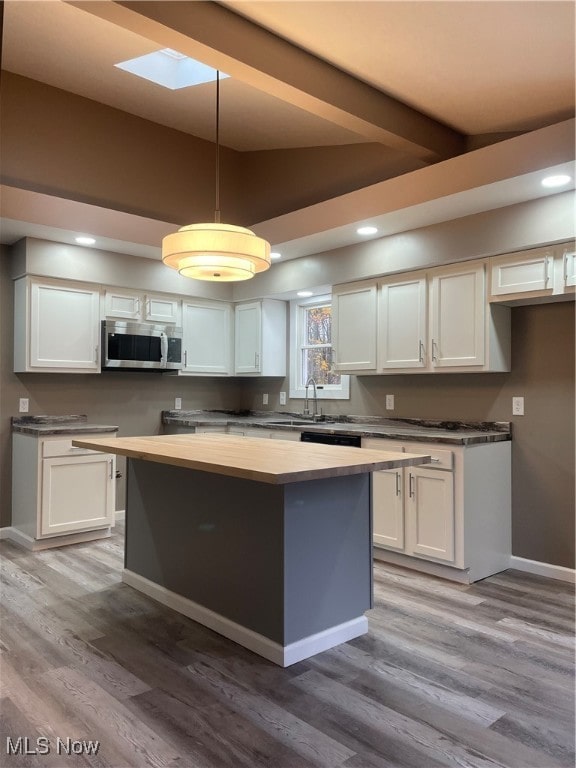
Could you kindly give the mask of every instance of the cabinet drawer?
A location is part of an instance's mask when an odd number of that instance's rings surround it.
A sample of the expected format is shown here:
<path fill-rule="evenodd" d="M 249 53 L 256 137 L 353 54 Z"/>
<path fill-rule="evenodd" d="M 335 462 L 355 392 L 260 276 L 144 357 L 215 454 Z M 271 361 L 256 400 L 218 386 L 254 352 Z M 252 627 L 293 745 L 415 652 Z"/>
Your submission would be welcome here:
<path fill-rule="evenodd" d="M 44 458 L 61 456 L 82 455 L 87 455 L 97 453 L 97 452 L 90 450 L 73 446 L 72 443 L 73 437 L 43 441 L 42 448 L 42 455 Z M 80 437 L 86 437 L 84 434 Z"/>
<path fill-rule="evenodd" d="M 403 452 L 404 446 L 402 442 L 388 439 L 372 438 L 362 438 L 361 447 L 373 450 L 380 450 L 388 452 Z"/>
<path fill-rule="evenodd" d="M 422 465 L 424 469 L 443 469 L 452 470 L 454 463 L 454 456 L 453 451 L 442 448 L 438 449 L 434 444 L 412 443 L 403 443 L 404 451 L 408 453 L 427 454 L 431 454 L 431 460 L 429 464 Z"/>

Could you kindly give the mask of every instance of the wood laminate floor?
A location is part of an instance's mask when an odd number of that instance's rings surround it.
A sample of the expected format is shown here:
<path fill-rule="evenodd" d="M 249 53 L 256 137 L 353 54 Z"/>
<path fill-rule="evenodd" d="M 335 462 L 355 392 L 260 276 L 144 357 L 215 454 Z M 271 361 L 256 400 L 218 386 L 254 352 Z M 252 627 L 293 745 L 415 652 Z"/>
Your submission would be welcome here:
<path fill-rule="evenodd" d="M 27 552 L 6 541 L 0 542 L 2 577 L 0 765 L 13 767 L 176 768 L 498 768 L 550 768 L 574 765 L 574 593 L 571 585 L 510 570 L 467 587 L 379 563 L 375 564 L 375 607 L 369 614 L 369 634 L 284 670 L 151 600 L 120 582 L 124 546 L 120 530 L 111 539 L 36 553 Z M 90 741 L 100 741 L 98 752 L 89 755 Z"/>

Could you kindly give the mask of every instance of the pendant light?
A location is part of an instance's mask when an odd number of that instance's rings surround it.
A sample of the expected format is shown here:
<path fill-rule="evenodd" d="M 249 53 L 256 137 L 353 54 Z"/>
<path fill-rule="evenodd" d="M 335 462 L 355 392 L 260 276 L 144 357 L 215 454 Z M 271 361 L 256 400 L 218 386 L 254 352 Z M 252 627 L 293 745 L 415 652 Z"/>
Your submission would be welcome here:
<path fill-rule="evenodd" d="M 215 219 L 214 223 L 193 224 L 182 227 L 178 231 L 163 238 L 162 245 L 162 261 L 168 266 L 177 270 L 184 276 L 200 280 L 221 281 L 238 281 L 252 278 L 257 273 L 267 270 L 271 265 L 270 244 L 265 240 L 258 237 L 249 229 L 220 222 L 220 196 L 219 161 L 220 157 L 219 134 L 220 90 L 220 74 L 217 70 L 216 77 L 216 180 Z"/>

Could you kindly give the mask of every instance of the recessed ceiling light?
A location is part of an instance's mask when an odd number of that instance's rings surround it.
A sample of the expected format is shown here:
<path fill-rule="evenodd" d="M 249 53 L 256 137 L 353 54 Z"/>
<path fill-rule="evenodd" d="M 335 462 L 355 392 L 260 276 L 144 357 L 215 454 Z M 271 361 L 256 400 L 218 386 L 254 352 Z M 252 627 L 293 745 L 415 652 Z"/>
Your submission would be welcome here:
<path fill-rule="evenodd" d="M 270 255 L 271 259 L 276 260 L 281 258 L 282 256 L 282 254 L 278 252 L 271 252 Z"/>
<path fill-rule="evenodd" d="M 83 236 L 77 236 L 79 237 L 75 237 L 76 244 L 77 243 L 81 245 L 94 245 L 96 242 L 95 238 Z"/>
<path fill-rule="evenodd" d="M 303 291 L 299 291 L 297 292 L 297 296 L 305 298 L 306 297 L 310 297 L 314 295 L 312 291 L 304 290 Z"/>
<path fill-rule="evenodd" d="M 564 174 L 554 175 L 546 177 L 541 181 L 542 186 L 550 188 L 556 187 L 563 186 L 567 184 L 571 181 L 571 176 Z"/>
<path fill-rule="evenodd" d="M 373 226 L 362 226 L 357 229 L 357 233 L 361 235 L 371 235 L 377 233 L 378 231 L 377 227 Z"/>
<path fill-rule="evenodd" d="M 174 90 L 211 82 L 216 80 L 216 70 L 173 49 L 167 48 L 113 65 L 116 67 L 169 89 Z M 220 72 L 221 80 L 230 76 Z"/>

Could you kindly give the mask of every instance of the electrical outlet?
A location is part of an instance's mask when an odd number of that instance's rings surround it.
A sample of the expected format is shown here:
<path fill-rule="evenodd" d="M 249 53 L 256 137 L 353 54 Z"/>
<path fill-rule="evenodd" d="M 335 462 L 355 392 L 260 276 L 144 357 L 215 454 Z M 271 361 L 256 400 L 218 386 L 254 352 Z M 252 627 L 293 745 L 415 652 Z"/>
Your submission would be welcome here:
<path fill-rule="evenodd" d="M 174 404 L 174 409 L 177 410 L 181 410 L 182 408 L 182 398 L 180 397 L 175 397 Z"/>
<path fill-rule="evenodd" d="M 279 395 L 279 405 L 286 405 L 287 400 L 286 399 L 286 392 L 280 392 Z"/>
<path fill-rule="evenodd" d="M 29 409 L 29 399 L 27 398 L 20 398 L 19 401 L 19 412 L 22 413 L 28 413 Z"/>
<path fill-rule="evenodd" d="M 385 400 L 385 406 L 387 410 L 394 410 L 395 405 L 394 404 L 394 395 L 392 394 L 387 394 Z"/>
<path fill-rule="evenodd" d="M 524 414 L 524 397 L 517 396 L 512 398 L 512 415 L 523 416 Z"/>
<path fill-rule="evenodd" d="M 268 405 L 269 399 L 269 397 L 267 393 L 264 393 L 262 396 L 262 404 L 264 405 Z"/>

